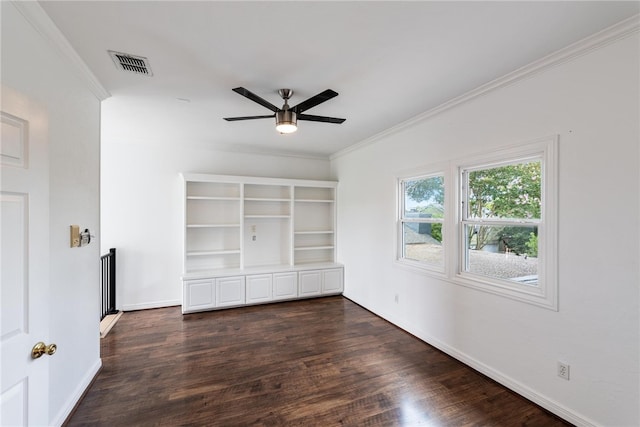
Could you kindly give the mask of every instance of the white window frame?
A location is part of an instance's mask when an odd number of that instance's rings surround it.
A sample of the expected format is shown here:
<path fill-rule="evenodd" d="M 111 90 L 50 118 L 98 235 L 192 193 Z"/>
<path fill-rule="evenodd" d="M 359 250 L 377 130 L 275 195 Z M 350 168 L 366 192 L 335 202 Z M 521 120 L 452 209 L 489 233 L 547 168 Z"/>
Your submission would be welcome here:
<path fill-rule="evenodd" d="M 558 310 L 557 265 L 557 152 L 557 136 L 553 136 L 493 152 L 493 153 L 470 158 L 455 164 L 456 180 L 456 233 L 455 255 L 456 263 L 453 275 L 454 281 L 459 284 L 554 310 Z M 468 222 L 465 216 L 464 205 L 466 190 L 463 186 L 465 180 L 463 174 L 472 171 L 524 162 L 533 160 L 541 160 L 541 210 L 540 219 L 518 222 L 519 225 L 529 223 L 538 227 L 538 285 L 529 285 L 476 274 L 465 271 L 466 255 L 466 247 L 464 227 Z M 486 220 L 487 225 L 491 225 L 495 222 Z M 501 220 L 494 223 L 508 223 Z"/>
<path fill-rule="evenodd" d="M 555 135 L 526 142 L 487 153 L 411 170 L 400 174 L 396 174 L 397 207 L 396 212 L 396 264 L 456 284 L 557 311 L 558 307 L 558 231 L 558 137 Z M 517 163 L 534 159 L 541 160 L 541 218 L 534 221 L 538 229 L 538 285 L 526 285 L 511 281 L 497 279 L 464 271 L 465 253 L 466 245 L 464 239 L 463 193 L 461 172 Z M 442 227 L 444 259 L 444 267 L 404 258 L 403 218 L 404 214 L 404 181 L 440 176 L 444 179 L 445 196 L 444 207 L 444 219 Z"/>
<path fill-rule="evenodd" d="M 448 196 L 448 182 L 449 178 L 444 167 L 427 170 L 423 169 L 412 173 L 407 173 L 397 177 L 397 184 L 396 188 L 398 189 L 396 246 L 396 260 L 400 265 L 428 272 L 440 276 L 445 276 L 448 264 L 446 236 L 448 229 L 446 222 L 448 208 L 447 204 Z M 442 176 L 444 189 L 444 218 L 409 218 L 405 217 L 405 183 L 409 181 L 432 178 Z M 442 224 L 442 232 L 443 260 L 442 264 L 431 263 L 405 258 L 404 253 L 404 223 L 419 223 Z"/>

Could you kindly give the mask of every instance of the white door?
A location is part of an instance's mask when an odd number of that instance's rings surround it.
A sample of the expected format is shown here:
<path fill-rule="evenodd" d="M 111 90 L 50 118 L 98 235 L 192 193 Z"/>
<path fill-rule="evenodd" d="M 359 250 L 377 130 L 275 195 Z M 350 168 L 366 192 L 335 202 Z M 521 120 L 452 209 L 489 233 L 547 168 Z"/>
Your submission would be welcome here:
<path fill-rule="evenodd" d="M 27 97 L 3 85 L 1 89 L 0 115 L 1 121 L 0 160 L 1 179 L 0 183 L 1 217 L 0 240 L 0 308 L 1 312 L 0 337 L 1 374 L 0 379 L 0 426 L 23 426 L 48 425 L 49 365 L 48 354 L 34 360 L 31 355 L 32 349 L 40 340 L 49 345 L 49 310 L 48 306 L 49 278 L 49 224 L 48 147 L 48 115 L 46 110 Z"/>

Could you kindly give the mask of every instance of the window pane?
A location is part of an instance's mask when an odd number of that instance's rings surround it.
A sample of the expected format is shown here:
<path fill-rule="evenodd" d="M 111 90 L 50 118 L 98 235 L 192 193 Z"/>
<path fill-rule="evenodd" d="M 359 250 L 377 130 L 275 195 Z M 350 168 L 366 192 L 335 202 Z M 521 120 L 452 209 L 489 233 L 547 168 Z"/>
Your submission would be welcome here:
<path fill-rule="evenodd" d="M 444 213 L 443 205 L 444 199 L 444 181 L 443 176 L 436 176 L 432 177 L 404 181 L 404 218 L 444 218 Z"/>
<path fill-rule="evenodd" d="M 528 162 L 472 171 L 468 172 L 468 189 L 467 218 L 504 218 L 539 219 L 541 210 L 541 161 L 532 161 Z"/>
<path fill-rule="evenodd" d="M 436 265 L 443 265 L 442 227 L 442 223 L 417 223 L 407 222 L 403 224 L 403 255 L 405 259 L 418 261 Z"/>
<path fill-rule="evenodd" d="M 538 227 L 532 226 L 495 226 L 465 225 L 466 249 L 466 267 L 465 271 L 493 278 L 497 278 L 532 285 L 538 285 Z"/>

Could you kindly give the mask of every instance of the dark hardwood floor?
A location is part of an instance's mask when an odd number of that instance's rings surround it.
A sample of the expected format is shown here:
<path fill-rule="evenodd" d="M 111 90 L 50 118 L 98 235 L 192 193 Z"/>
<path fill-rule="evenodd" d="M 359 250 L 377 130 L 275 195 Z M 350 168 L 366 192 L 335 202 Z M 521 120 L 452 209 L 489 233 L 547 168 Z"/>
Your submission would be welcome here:
<path fill-rule="evenodd" d="M 103 368 L 67 423 L 71 426 L 104 425 L 114 426 L 179 425 L 236 426 L 496 426 L 564 426 L 569 425 L 546 411 L 346 299 L 339 296 L 194 314 L 183 316 L 177 307 L 125 313 L 102 343 Z"/>

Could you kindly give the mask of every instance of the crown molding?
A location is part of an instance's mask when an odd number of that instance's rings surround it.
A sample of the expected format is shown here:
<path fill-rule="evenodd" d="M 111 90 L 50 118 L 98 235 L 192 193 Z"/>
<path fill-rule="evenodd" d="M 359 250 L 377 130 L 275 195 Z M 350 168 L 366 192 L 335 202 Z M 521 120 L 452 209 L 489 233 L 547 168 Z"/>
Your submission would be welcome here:
<path fill-rule="evenodd" d="M 70 62 L 76 73 L 87 85 L 88 89 L 101 101 L 111 96 L 109 92 L 105 89 L 96 77 L 61 32 L 37 1 L 11 1 L 11 3 L 24 17 L 31 25 L 44 39 L 48 40 L 51 44 L 63 58 Z"/>
<path fill-rule="evenodd" d="M 573 60 L 588 53 L 630 36 L 640 31 L 640 14 L 635 15 L 583 39 L 582 39 L 503 76 L 489 82 L 409 119 L 335 153 L 330 156 L 330 160 L 334 160 L 347 154 L 376 143 L 383 139 L 431 118 L 455 107 L 492 92 L 523 80 L 556 66 Z"/>

